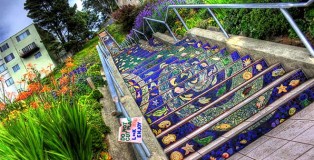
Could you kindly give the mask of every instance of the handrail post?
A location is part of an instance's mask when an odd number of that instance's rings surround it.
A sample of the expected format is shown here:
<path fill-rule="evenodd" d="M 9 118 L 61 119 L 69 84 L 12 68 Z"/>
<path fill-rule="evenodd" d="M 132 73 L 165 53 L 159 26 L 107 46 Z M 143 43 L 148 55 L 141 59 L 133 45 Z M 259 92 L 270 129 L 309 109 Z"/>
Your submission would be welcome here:
<path fill-rule="evenodd" d="M 165 25 L 174 39 L 176 41 L 178 41 L 174 34 L 166 22 L 164 22 Z"/>
<path fill-rule="evenodd" d="M 105 29 L 105 31 L 114 42 L 118 47 L 121 51 L 121 47 L 114 38 L 115 37 L 112 37 L 110 33 Z"/>
<path fill-rule="evenodd" d="M 155 32 L 150 24 L 147 19 L 144 19 L 153 33 L 154 35 Z"/>
<path fill-rule="evenodd" d="M 313 57 L 314 55 L 314 51 L 313 47 L 305 36 L 294 21 L 293 19 L 286 9 L 282 8 L 280 8 L 280 10 L 287 20 L 292 27 L 299 37 L 300 39 L 308 50 Z"/>
<path fill-rule="evenodd" d="M 188 31 L 189 29 L 184 21 L 176 9 L 177 8 L 173 8 L 173 9 L 175 13 L 178 17 L 179 19 L 182 23 L 186 30 Z"/>
<path fill-rule="evenodd" d="M 226 31 L 225 31 L 223 27 L 215 15 L 213 11 L 209 8 L 207 8 L 209 12 L 216 22 L 220 28 L 221 30 L 227 38 L 230 38 Z"/>

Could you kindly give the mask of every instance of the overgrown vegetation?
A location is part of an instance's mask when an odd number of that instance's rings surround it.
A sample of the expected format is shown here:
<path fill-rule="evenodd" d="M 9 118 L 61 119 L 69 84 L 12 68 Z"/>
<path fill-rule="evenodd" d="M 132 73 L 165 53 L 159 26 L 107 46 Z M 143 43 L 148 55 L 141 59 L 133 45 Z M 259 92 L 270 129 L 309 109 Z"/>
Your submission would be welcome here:
<path fill-rule="evenodd" d="M 114 24 L 112 24 L 107 27 L 107 31 L 113 36 L 111 37 L 114 37 L 117 42 L 118 43 L 122 43 L 125 39 L 125 38 L 128 33 L 129 32 L 124 32 L 123 29 L 122 24 L 112 23 Z"/>
<path fill-rule="evenodd" d="M 279 10 L 271 9 L 212 9 L 228 33 L 233 34 L 246 36 L 261 39 L 271 39 L 274 37 L 284 35 L 294 38 L 297 37 L 295 33 Z M 170 4 L 198 4 L 202 3 L 211 4 L 245 3 L 263 3 L 286 2 L 298 2 L 298 0 L 261 0 L 257 2 L 252 0 L 156 0 L 146 5 L 136 18 L 133 28 L 140 30 L 143 30 L 143 17 L 150 17 L 162 20 L 165 18 L 166 6 Z M 179 14 L 181 15 L 189 28 L 197 27 L 207 29 L 213 26 L 218 28 L 218 26 L 206 9 L 178 9 Z M 289 11 L 296 21 L 301 30 L 306 34 L 309 39 L 314 39 L 314 8 L 313 7 L 289 9 Z M 170 9 L 167 22 L 175 33 L 177 35 L 184 35 L 186 31 L 182 24 L 176 16 L 174 12 Z M 152 23 L 153 29 L 160 31 L 166 31 L 163 25 L 158 23 Z M 149 28 L 145 26 L 145 33 L 151 32 Z"/>
<path fill-rule="evenodd" d="M 95 47 L 99 39 L 95 38 L 85 45 L 85 49 L 74 55 L 74 59 L 68 58 L 65 64 L 61 65 L 58 70 L 52 72 L 50 68 L 44 69 L 37 71 L 32 64 L 28 64 L 28 73 L 24 75 L 26 78 L 21 82 L 29 85 L 25 90 L 19 94 L 14 102 L 0 103 L 0 119 L 2 123 L 0 125 L 0 154 L 2 159 L 74 159 L 107 159 L 110 157 L 107 152 L 108 145 L 105 141 L 105 135 L 111 130 L 103 123 L 101 112 L 102 105 L 98 102 L 103 95 L 97 90 L 93 90 L 88 84 L 86 80 L 87 77 L 98 78 L 95 82 L 96 87 L 100 87 L 105 84 L 100 74 L 100 62 Z M 39 79 L 42 74 L 48 75 L 44 80 Z"/>

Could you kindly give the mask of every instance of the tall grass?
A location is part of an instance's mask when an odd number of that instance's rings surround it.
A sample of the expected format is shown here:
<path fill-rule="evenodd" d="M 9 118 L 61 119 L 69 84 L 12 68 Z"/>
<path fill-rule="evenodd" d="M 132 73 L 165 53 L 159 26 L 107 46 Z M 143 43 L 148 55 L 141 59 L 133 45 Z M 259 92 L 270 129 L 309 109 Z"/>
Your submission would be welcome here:
<path fill-rule="evenodd" d="M 30 109 L 26 112 L 21 114 L 14 120 L 0 126 L 0 159 L 39 160 L 47 159 L 58 160 L 62 159 L 81 160 L 91 160 L 93 155 L 92 148 L 92 137 L 90 132 L 91 126 L 87 124 L 86 108 L 75 105 L 78 103 L 73 103 L 66 101 L 62 101 L 60 102 L 52 102 L 52 108 L 48 110 L 42 108 L 34 109 Z"/>

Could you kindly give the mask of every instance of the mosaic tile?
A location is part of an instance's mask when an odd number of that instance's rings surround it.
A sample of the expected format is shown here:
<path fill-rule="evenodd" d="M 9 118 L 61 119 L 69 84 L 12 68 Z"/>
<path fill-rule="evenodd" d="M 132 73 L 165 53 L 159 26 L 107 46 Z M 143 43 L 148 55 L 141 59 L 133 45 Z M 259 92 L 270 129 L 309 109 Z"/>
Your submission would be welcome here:
<path fill-rule="evenodd" d="M 186 74 L 190 74 L 192 73 L 187 71 L 192 71 L 196 74 L 200 69 L 203 69 L 209 65 L 204 61 L 201 61 L 208 57 L 212 55 L 211 51 L 203 53 L 199 52 L 200 56 L 194 58 L 190 58 L 188 61 L 184 60 L 181 60 L 171 64 L 167 66 L 161 70 L 146 78 L 142 79 L 148 87 L 150 91 L 153 90 L 156 90 L 160 84 L 164 83 L 165 81 L 169 82 L 169 81 L 172 77 L 186 73 Z M 142 103 L 142 101 L 139 101 L 138 103 L 139 107 Z M 150 99 L 154 98 L 150 95 Z M 156 92 L 153 94 L 157 94 Z M 143 102 L 146 103 L 147 101 Z M 150 92 L 149 93 L 146 94 L 150 94 Z"/>
<path fill-rule="evenodd" d="M 169 132 L 171 134 L 175 134 L 178 140 L 186 136 L 190 133 L 212 120 L 233 106 L 239 103 L 245 99 L 258 91 L 271 82 L 271 81 L 264 81 L 264 77 L 265 77 L 273 72 L 269 70 L 269 72 L 254 80 L 244 87 L 227 97 L 222 101 L 217 104 L 219 105 L 211 106 L 210 101 L 205 104 L 199 103 L 202 97 L 210 98 L 212 103 L 220 97 L 217 95 L 220 87 L 215 88 L 215 89 L 210 91 L 200 98 L 197 99 L 185 106 L 180 110 L 162 120 L 166 120 L 171 122 L 171 124 L 175 124 L 200 109 L 206 106 L 208 109 L 190 120 L 186 122 L 177 128 Z M 261 62 L 256 64 L 249 68 L 244 72 L 248 71 L 252 72 L 257 65 L 261 64 L 265 64 L 265 60 Z M 237 79 L 237 77 L 234 77 L 231 83 L 235 83 L 240 82 L 237 86 L 246 80 Z M 229 123 L 228 125 L 222 125 L 218 127 L 224 128 L 229 127 Z M 159 128 L 159 123 L 151 126 L 153 127 L 158 126 Z M 279 77 L 273 77 L 272 81 L 274 80 Z M 226 82 L 225 86 L 228 86 L 228 82 Z M 240 75 L 244 75 L 240 73 L 236 76 Z M 157 139 L 162 140 L 162 137 Z M 276 71 L 276 68 L 272 69 Z M 233 86 L 230 83 L 229 86 Z M 162 146 L 166 146 L 163 143 Z M 248 92 L 248 87 L 250 89 Z M 251 75 L 254 76 L 256 75 Z"/>
<path fill-rule="evenodd" d="M 202 86 L 204 82 L 209 84 L 209 83 L 205 81 L 209 79 L 212 77 L 211 75 L 222 69 L 222 61 L 217 60 L 210 63 L 214 65 L 207 64 L 210 65 L 201 71 L 202 72 L 195 73 L 195 70 L 189 70 L 189 72 L 181 74 L 187 76 L 181 78 L 185 78 L 180 82 L 180 78 L 167 82 L 159 82 L 160 86 L 159 85 L 158 91 L 159 95 L 157 95 L 147 103 L 140 107 L 144 109 L 142 110 L 146 110 L 146 114 L 155 110 L 161 109 L 161 106 L 165 104 L 164 103 L 180 94 L 185 89 L 190 89 L 190 86 L 185 87 L 187 83 L 193 83 L 193 85 L 198 86 L 198 85 Z M 242 69 L 242 61 L 238 62 L 237 59 L 232 59 L 233 56 L 239 54 L 236 52 L 233 53 L 227 56 L 225 56 L 232 60 L 231 61 L 235 60 L 237 66 L 237 64 L 241 66 Z M 215 81 L 219 80 L 219 81 L 223 80 L 225 76 L 220 76 L 218 80 L 217 78 Z M 226 57 L 222 54 L 215 56 L 214 57 L 214 58 L 219 57 Z M 157 103 L 153 101 L 158 101 L 158 105 L 154 105 Z M 250 56 L 246 57 L 247 58 Z"/>
<path fill-rule="evenodd" d="M 223 155 L 231 156 L 235 153 L 239 151 L 260 137 L 279 125 L 287 119 L 306 107 L 312 102 L 314 101 L 314 87 L 311 87 L 300 94 L 296 97 L 291 100 L 287 101 L 287 104 L 282 105 L 273 112 L 267 115 L 257 122 L 248 128 L 232 138 L 222 145 L 202 157 L 202 159 L 207 159 L 211 157 L 216 159 L 223 158 Z M 292 87 L 289 83 L 286 83 L 285 86 L 287 85 L 287 91 Z M 296 78 L 297 77 L 289 80 L 301 79 L 305 79 L 300 77 Z M 302 73 L 298 72 L 299 76 L 302 76 Z M 273 92 L 278 93 L 278 89 Z M 285 93 L 280 93 L 283 94 Z"/>
<path fill-rule="evenodd" d="M 168 102 L 160 106 L 149 113 L 145 115 L 149 122 L 157 123 L 167 118 L 168 116 L 173 117 L 178 117 L 171 123 L 173 124 L 177 123 L 181 119 L 199 109 L 203 106 L 207 105 L 225 93 L 234 88 L 233 83 L 240 84 L 246 81 L 243 77 L 244 71 L 238 74 L 237 73 L 246 67 L 243 61 L 247 59 L 251 59 L 250 56 L 245 56 L 240 59 L 230 66 L 214 74 L 210 72 L 205 72 L 203 76 L 201 75 L 198 77 L 205 77 L 204 80 L 197 83 L 192 83 L 197 77 L 187 82 L 187 81 L 182 85 L 177 85 L 174 89 L 169 91 L 168 95 L 170 95 L 175 98 L 168 100 L 167 94 L 163 94 L 161 99 Z M 154 112 L 158 111 L 161 108 L 167 108 L 167 114 L 160 116 L 154 116 Z M 253 76 L 263 70 L 257 72 L 255 71 L 254 66 L 250 66 L 248 69 Z M 255 66 L 256 65 L 260 64 L 267 68 L 265 61 L 256 62 Z M 154 129 L 159 129 L 157 124 L 150 126 Z M 177 87 L 182 88 L 182 93 L 178 92 Z M 199 98 L 195 99 L 195 98 L 201 95 L 203 96 Z M 225 82 L 222 82 L 227 78 L 229 79 Z M 180 115 L 181 118 L 179 118 L 176 114 Z M 206 95 L 204 95 L 206 90 Z"/>

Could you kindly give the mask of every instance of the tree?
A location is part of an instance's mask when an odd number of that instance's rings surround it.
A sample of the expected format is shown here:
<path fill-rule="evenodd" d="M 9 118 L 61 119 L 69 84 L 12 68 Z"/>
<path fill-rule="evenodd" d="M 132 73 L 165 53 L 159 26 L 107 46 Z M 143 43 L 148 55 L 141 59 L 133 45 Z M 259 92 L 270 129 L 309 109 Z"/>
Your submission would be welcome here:
<path fill-rule="evenodd" d="M 68 0 L 26 0 L 24 7 L 28 12 L 27 16 L 33 19 L 34 23 L 38 25 L 42 29 L 51 33 L 60 41 L 62 45 L 66 50 L 66 51 L 70 51 L 77 50 L 80 45 L 88 36 L 87 19 L 81 17 L 84 17 L 82 13 L 76 10 L 77 6 L 75 5 L 72 7 L 69 6 Z"/>
<path fill-rule="evenodd" d="M 83 6 L 85 10 L 89 10 L 95 13 L 96 14 L 101 14 L 103 18 L 104 17 L 111 16 L 109 15 L 117 9 L 118 9 L 117 2 L 116 0 L 82 0 L 83 2 Z"/>

